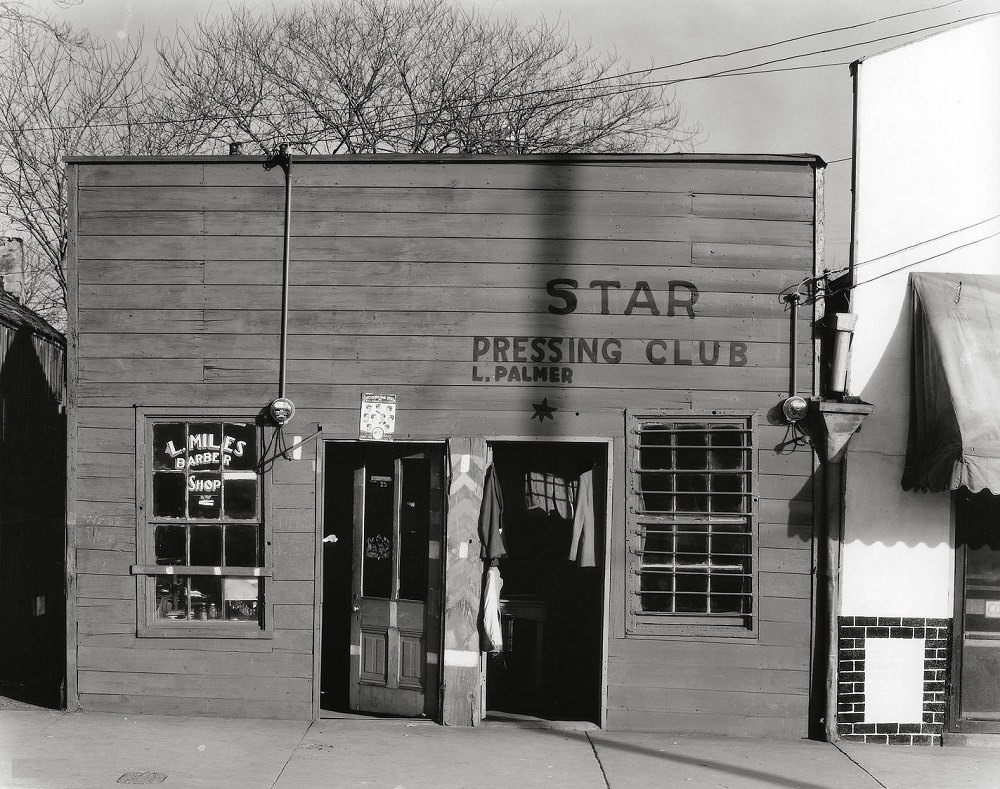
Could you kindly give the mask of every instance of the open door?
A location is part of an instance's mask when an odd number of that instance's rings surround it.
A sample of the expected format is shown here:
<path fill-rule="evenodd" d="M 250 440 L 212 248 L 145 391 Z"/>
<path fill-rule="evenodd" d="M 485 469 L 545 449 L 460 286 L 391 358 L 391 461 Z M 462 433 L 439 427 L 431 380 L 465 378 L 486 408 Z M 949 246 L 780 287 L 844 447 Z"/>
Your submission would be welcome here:
<path fill-rule="evenodd" d="M 353 467 L 353 520 L 351 581 L 350 659 L 348 685 L 349 706 L 352 711 L 401 716 L 437 715 L 437 656 L 440 633 L 441 539 L 443 524 L 443 449 L 439 446 L 373 443 L 356 446 Z"/>

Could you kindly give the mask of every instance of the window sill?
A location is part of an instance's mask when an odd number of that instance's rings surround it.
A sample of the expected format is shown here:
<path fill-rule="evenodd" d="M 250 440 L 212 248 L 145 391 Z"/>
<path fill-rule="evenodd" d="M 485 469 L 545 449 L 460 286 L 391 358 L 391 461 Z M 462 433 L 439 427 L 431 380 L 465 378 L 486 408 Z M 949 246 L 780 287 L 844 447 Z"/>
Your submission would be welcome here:
<path fill-rule="evenodd" d="M 745 639 L 749 640 L 758 639 L 757 627 L 747 627 L 741 624 L 715 624 L 684 622 L 639 622 L 626 629 L 626 638 L 659 639 L 681 638 L 687 640 L 694 638 L 703 638 L 716 640 Z"/>
<path fill-rule="evenodd" d="M 274 638 L 274 630 L 263 630 L 255 623 L 234 623 L 226 625 L 215 623 L 198 624 L 193 622 L 186 621 L 175 625 L 165 624 L 138 628 L 136 636 L 142 638 L 217 638 L 265 640 Z"/>

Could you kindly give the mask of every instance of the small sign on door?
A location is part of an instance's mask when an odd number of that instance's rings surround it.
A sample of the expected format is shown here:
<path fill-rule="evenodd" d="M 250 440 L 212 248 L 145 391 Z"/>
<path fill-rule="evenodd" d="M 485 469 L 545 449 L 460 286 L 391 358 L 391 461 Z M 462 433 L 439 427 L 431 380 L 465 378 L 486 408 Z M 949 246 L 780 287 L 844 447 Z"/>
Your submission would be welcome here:
<path fill-rule="evenodd" d="M 393 440 L 396 406 L 396 396 L 391 394 L 362 393 L 362 397 L 360 417 L 360 432 L 359 436 L 361 440 L 388 441 Z"/>

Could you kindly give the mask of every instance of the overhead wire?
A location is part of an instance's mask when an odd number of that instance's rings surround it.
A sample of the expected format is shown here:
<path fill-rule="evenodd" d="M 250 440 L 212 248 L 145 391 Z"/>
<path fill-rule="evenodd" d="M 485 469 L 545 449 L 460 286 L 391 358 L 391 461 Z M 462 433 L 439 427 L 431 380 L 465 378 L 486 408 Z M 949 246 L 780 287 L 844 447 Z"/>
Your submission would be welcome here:
<path fill-rule="evenodd" d="M 917 9 L 850 25 L 827 29 L 750 47 L 675 62 L 593 79 L 588 82 L 580 83 L 581 86 L 588 86 L 599 82 L 627 76 L 641 75 L 663 70 L 677 68 L 716 59 L 720 59 L 763 50 L 831 34 L 860 28 L 895 19 L 937 10 L 964 2 L 964 0 L 950 0 L 950 2 L 926 8 Z"/>
<path fill-rule="evenodd" d="M 787 44 L 861 28 L 884 22 L 937 10 L 961 3 L 967 0 L 952 0 L 939 5 L 916 9 L 840 27 L 830 28 L 763 44 L 689 59 L 680 61 L 621 72 L 595 78 L 556 89 L 560 90 L 579 89 L 603 82 L 633 76 L 640 76 L 656 72 L 739 55 L 773 48 Z M 517 98 L 527 98 L 537 95 L 544 95 L 554 89 L 538 89 L 506 95 L 504 99 Z M 897 35 L 909 35 L 928 29 L 924 28 Z M 965 20 L 961 18 L 945 24 L 957 24 Z M 816 53 L 802 53 L 800 57 L 806 57 Z M 399 107 L 405 106 L 403 101 L 393 106 Z M 752 64 L 745 68 L 753 68 Z"/>
<path fill-rule="evenodd" d="M 1000 213 L 978 221 L 882 254 L 839 269 L 828 270 L 819 275 L 806 277 L 799 282 L 783 289 L 778 295 L 779 300 L 784 301 L 786 296 L 794 291 L 799 294 L 803 303 L 810 303 L 815 300 L 817 293 L 810 293 L 807 289 L 802 297 L 803 289 L 831 279 L 869 265 L 919 248 L 1000 219 Z M 978 244 L 1000 235 L 1000 230 L 956 246 L 942 252 L 927 256 L 882 273 L 863 281 L 842 286 L 826 292 L 827 297 L 834 296 L 920 264 L 943 256 L 952 252 Z"/>
<path fill-rule="evenodd" d="M 831 296 L 869 284 L 884 277 L 900 272 L 919 264 L 931 261 L 962 249 L 967 248 L 994 238 L 1000 235 L 1000 230 L 988 235 L 978 238 L 916 261 L 911 262 L 888 271 L 883 272 L 866 280 L 841 287 L 829 292 Z"/>
<path fill-rule="evenodd" d="M 606 91 L 593 94 L 591 98 L 608 98 L 638 91 L 669 87 L 679 84 L 703 80 L 840 66 L 848 63 L 841 62 L 795 66 L 782 69 L 765 69 L 761 67 L 887 41 L 998 14 L 997 11 L 963 17 L 947 22 L 829 48 L 796 54 L 701 75 L 649 81 L 641 80 L 633 84 L 611 86 Z M 865 26 L 891 19 L 946 7 L 965 0 L 953 0 L 948 3 L 840 28 L 834 28 L 764 45 L 708 56 L 683 62 L 616 74 L 582 83 L 484 98 L 471 102 L 460 102 L 452 106 L 386 117 L 382 122 L 405 122 L 401 129 L 407 128 L 422 117 L 433 117 L 443 110 L 468 109 L 483 104 L 493 104 L 537 96 L 557 94 L 563 96 L 601 81 L 645 74 L 682 65 L 770 48 L 789 42 Z M 129 125 L 141 126 L 174 125 L 196 122 L 223 122 L 236 119 L 229 113 L 221 115 L 206 115 L 184 118 L 162 118 L 143 121 L 72 124 L 57 127 L 44 125 L 25 127 L 20 131 L 53 131 L 61 129 L 111 128 Z M 295 117 L 307 119 L 314 113 L 306 110 L 263 113 L 248 113 L 239 120 L 247 121 Z M 536 105 L 531 109 L 544 109 L 578 101 L 571 98 L 561 98 L 547 104 Z M 479 119 L 508 114 L 508 109 L 494 112 L 478 113 L 473 117 Z M 407 105 L 400 102 L 385 107 L 401 108 Z M 317 138 L 315 142 L 329 142 L 332 138 Z M 394 128 L 390 127 L 385 130 L 392 133 Z"/>

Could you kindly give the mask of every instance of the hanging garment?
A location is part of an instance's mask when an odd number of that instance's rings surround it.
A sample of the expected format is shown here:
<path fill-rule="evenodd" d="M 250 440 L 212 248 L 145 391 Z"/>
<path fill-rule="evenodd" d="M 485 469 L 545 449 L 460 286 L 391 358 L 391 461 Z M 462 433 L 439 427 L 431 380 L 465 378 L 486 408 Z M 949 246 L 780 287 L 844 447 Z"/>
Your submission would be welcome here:
<path fill-rule="evenodd" d="M 573 501 L 575 490 L 575 483 L 571 482 L 559 474 L 547 471 L 535 470 L 525 472 L 525 509 L 530 512 L 535 511 L 543 516 L 555 511 L 562 518 L 566 520 L 573 518 Z"/>
<path fill-rule="evenodd" d="M 502 626 L 500 616 L 500 594 L 503 583 L 499 567 L 488 567 L 482 603 L 482 632 L 483 636 L 482 651 L 497 653 L 503 650 Z"/>
<path fill-rule="evenodd" d="M 483 488 L 483 496 L 479 519 L 479 534 L 481 542 L 480 558 L 490 563 L 502 557 L 507 555 L 502 535 L 503 521 L 503 503 L 499 481 L 492 463 L 486 470 Z"/>
<path fill-rule="evenodd" d="M 594 529 L 593 480 L 593 472 L 589 470 L 580 475 L 578 484 L 569 559 L 576 562 L 581 567 L 592 567 L 596 566 L 595 553 Z"/>

